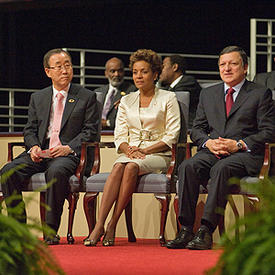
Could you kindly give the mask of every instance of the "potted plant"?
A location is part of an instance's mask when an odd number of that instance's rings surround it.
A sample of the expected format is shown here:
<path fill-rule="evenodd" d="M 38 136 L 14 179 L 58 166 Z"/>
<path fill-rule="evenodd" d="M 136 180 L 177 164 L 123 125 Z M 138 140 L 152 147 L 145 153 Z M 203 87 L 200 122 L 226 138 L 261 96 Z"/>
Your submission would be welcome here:
<path fill-rule="evenodd" d="M 234 274 L 243 275 L 265 275 L 275 274 L 275 181 L 271 179 L 263 179 L 258 184 L 251 186 L 248 183 L 245 187 L 253 190 L 259 196 L 259 211 L 250 214 L 236 221 L 236 223 L 232 229 L 239 229 L 240 233 L 240 237 L 238 238 L 234 237 L 230 232 L 224 234 L 221 239 L 221 245 L 223 248 L 223 252 L 216 266 L 207 273 L 211 274 L 234 275 Z"/>
<path fill-rule="evenodd" d="M 2 203 L 0 206 L 0 274 L 18 275 L 19 274 L 26 275 L 39 274 L 65 274 L 55 261 L 46 245 L 38 238 L 34 231 L 42 232 L 43 230 L 49 233 L 48 229 L 43 228 L 36 219 L 31 219 L 31 223 L 27 224 L 18 222 L 13 216 L 20 216 L 23 208 L 20 204 L 11 210 L 12 215 L 9 216 L 2 214 Z M 2 182 L 4 182 L 4 178 L 10 175 L 2 175 Z M 31 197 L 26 202 L 27 205 L 33 198 Z M 16 199 L 15 195 L 9 199 Z"/>

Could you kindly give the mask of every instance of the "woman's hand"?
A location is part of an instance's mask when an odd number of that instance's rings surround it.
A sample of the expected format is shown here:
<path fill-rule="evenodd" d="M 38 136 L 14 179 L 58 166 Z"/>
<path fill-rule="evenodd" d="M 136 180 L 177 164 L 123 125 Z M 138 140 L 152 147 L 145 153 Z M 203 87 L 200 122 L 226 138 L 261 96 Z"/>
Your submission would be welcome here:
<path fill-rule="evenodd" d="M 143 149 L 140 148 L 135 146 L 128 146 L 127 154 L 125 155 L 131 159 L 144 159 L 146 155 L 146 154 Z"/>

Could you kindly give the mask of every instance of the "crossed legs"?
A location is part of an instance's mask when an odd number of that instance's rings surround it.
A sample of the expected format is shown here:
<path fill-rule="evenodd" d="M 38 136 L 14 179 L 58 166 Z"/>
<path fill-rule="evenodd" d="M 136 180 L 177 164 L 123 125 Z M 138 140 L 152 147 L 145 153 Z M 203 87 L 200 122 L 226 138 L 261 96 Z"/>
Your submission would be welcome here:
<path fill-rule="evenodd" d="M 107 217 L 112 207 L 115 201 L 115 205 L 112 217 L 109 223 L 108 222 L 107 230 L 105 235 L 105 239 L 110 239 L 114 238 L 116 226 L 119 219 L 123 211 L 127 205 L 130 200 L 133 193 L 136 187 L 139 168 L 137 164 L 131 162 L 127 163 L 119 163 L 115 164 L 105 184 L 100 207 L 99 211 L 98 220 L 93 231 L 90 235 L 88 239 L 96 242 L 100 237 L 104 231 L 104 225 Z"/>

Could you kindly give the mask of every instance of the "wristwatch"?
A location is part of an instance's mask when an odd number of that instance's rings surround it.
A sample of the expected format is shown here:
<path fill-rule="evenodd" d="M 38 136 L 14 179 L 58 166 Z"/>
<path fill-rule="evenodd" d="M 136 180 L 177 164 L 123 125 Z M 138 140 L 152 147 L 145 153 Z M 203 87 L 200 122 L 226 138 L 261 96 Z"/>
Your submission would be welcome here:
<path fill-rule="evenodd" d="M 70 147 L 69 146 L 70 150 L 70 154 L 73 154 L 74 156 L 78 156 L 77 155 L 74 150 Z"/>
<path fill-rule="evenodd" d="M 236 145 L 238 148 L 238 150 L 243 150 L 243 146 L 244 147 L 241 141 L 239 140 L 236 144 Z"/>

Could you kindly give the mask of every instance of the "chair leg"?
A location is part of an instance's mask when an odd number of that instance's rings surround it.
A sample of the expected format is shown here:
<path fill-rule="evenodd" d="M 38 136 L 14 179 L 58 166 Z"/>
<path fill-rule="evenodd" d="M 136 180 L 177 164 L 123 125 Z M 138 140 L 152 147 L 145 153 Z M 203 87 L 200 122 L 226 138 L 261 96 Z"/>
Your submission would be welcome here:
<path fill-rule="evenodd" d="M 0 214 L 2 211 L 2 204 L 4 200 L 4 197 L 2 193 L 0 193 Z"/>
<path fill-rule="evenodd" d="M 158 199 L 161 205 L 161 214 L 160 231 L 159 239 L 161 247 L 162 246 L 164 246 L 166 242 L 165 240 L 165 236 L 164 235 L 167 218 L 168 213 L 169 209 L 169 204 L 171 199 L 171 195 L 169 194 L 155 194 L 155 198 Z"/>
<path fill-rule="evenodd" d="M 231 208 L 233 211 L 235 218 L 236 219 L 238 219 L 240 217 L 239 212 L 233 199 L 233 197 L 231 194 L 228 198 L 228 201 L 231 207 Z M 239 233 L 239 228 L 237 228 L 235 232 L 235 237 L 238 241 L 239 240 L 239 236 L 240 232 Z M 220 234 L 221 236 L 221 231 Z"/>
<path fill-rule="evenodd" d="M 222 236 L 222 235 L 225 231 L 224 216 L 225 215 L 221 215 L 220 218 L 219 223 L 218 221 L 218 225 L 219 235 Z"/>
<path fill-rule="evenodd" d="M 178 219 L 179 215 L 179 205 L 178 196 L 177 193 L 174 199 L 174 209 L 176 217 L 177 229 L 177 233 L 179 233 L 181 226 Z"/>
<path fill-rule="evenodd" d="M 89 232 L 88 236 L 90 235 L 95 226 L 96 220 L 96 199 L 98 195 L 98 193 L 86 193 L 84 196 L 83 201 L 83 205 L 86 218 L 89 230 Z"/>
<path fill-rule="evenodd" d="M 45 224 L 46 208 L 45 209 L 46 201 L 46 193 L 44 192 L 40 192 L 40 215 L 42 226 L 46 225 Z M 43 239 L 45 238 L 45 234 L 43 230 Z"/>
<path fill-rule="evenodd" d="M 127 205 L 125 209 L 125 216 L 127 229 L 128 235 L 128 242 L 136 242 L 136 239 L 135 234 L 133 230 L 132 219 L 132 197 L 131 199 Z"/>
<path fill-rule="evenodd" d="M 259 202 L 259 198 L 258 197 L 246 196 L 245 195 L 243 196 L 244 200 L 244 213 L 247 214 L 249 213 L 258 211 Z"/>
<path fill-rule="evenodd" d="M 259 209 L 259 198 L 254 196 L 249 196 L 245 195 L 243 196 L 244 202 L 244 215 L 246 215 L 253 212 L 257 212 Z"/>
<path fill-rule="evenodd" d="M 74 239 L 72 234 L 72 230 L 74 218 L 75 212 L 77 205 L 77 204 L 79 197 L 79 193 L 73 192 L 75 193 L 70 193 L 67 199 L 69 203 L 69 218 L 68 223 L 67 240 L 68 244 L 73 244 L 75 240 Z"/>

